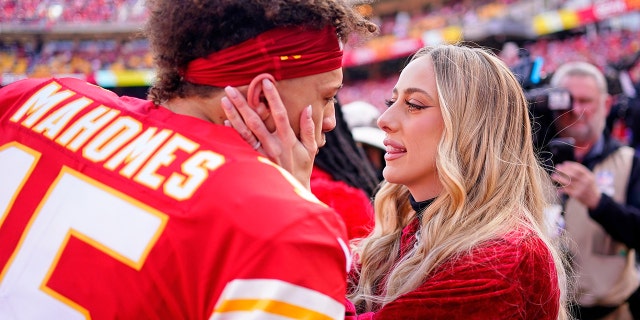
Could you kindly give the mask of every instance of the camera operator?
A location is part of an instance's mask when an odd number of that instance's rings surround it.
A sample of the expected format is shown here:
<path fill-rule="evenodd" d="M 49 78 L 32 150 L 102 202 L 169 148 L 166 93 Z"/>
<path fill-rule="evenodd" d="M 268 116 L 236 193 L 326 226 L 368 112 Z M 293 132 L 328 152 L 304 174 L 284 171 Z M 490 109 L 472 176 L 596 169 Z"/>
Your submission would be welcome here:
<path fill-rule="evenodd" d="M 616 121 L 622 121 L 630 132 L 623 133 L 624 137 L 628 139 L 631 147 L 635 148 L 637 153 L 640 153 L 640 82 L 634 85 L 630 72 L 640 61 L 640 50 L 632 55 L 624 57 L 615 62 L 608 64 L 605 70 L 611 75 L 610 80 L 616 90 L 609 90 L 610 94 L 613 91 L 618 94 L 617 102 L 613 105 L 611 110 L 607 119 L 607 126 L 611 129 Z"/>
<path fill-rule="evenodd" d="M 556 163 L 552 178 L 559 186 L 559 191 L 564 197 L 565 223 L 576 276 L 576 301 L 575 316 L 579 319 L 617 319 L 624 313 L 628 313 L 626 301 L 635 319 L 640 319 L 640 307 L 635 301 L 640 281 L 640 276 L 636 267 L 635 248 L 640 247 L 640 170 L 640 158 L 634 155 L 634 150 L 613 139 L 607 130 L 605 124 L 612 102 L 603 73 L 593 65 L 583 62 L 572 62 L 563 65 L 555 72 L 550 82 L 551 87 L 568 89 L 572 98 L 572 107 L 569 111 L 555 112 L 553 124 L 559 137 L 573 139 L 575 148 L 573 156 L 575 160 Z"/>

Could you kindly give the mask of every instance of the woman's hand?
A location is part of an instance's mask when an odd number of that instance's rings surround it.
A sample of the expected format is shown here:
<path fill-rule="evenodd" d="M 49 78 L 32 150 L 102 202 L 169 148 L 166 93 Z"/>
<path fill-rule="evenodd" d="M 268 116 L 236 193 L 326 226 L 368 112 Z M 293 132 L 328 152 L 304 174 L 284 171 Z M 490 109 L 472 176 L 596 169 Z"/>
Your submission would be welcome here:
<path fill-rule="evenodd" d="M 228 120 L 227 124 L 233 127 L 247 143 L 289 172 L 308 189 L 310 188 L 310 178 L 314 159 L 318 149 L 314 134 L 314 125 L 311 115 L 311 106 L 305 107 L 300 116 L 300 140 L 296 135 L 290 125 L 286 109 L 275 87 L 271 81 L 263 79 L 263 88 L 269 107 L 262 103 L 254 110 L 249 106 L 246 100 L 237 89 L 230 87 L 225 87 L 226 97 L 221 98 L 221 104 Z M 275 125 L 275 130 L 271 133 L 267 128 L 263 120 L 269 117 L 270 113 Z"/>

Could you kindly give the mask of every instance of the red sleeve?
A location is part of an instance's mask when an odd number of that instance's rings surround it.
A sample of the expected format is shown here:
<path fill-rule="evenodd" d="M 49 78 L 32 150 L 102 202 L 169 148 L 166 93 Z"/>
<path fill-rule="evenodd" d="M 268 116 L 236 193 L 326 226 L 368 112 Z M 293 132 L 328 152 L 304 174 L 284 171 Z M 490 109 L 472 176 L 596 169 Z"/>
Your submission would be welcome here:
<path fill-rule="evenodd" d="M 491 319 L 556 319 L 559 308 L 559 295 L 555 271 L 549 253 L 540 240 L 536 239 L 517 244 L 510 242 L 503 242 L 477 250 L 472 256 L 466 256 L 454 262 L 446 264 L 443 268 L 416 290 L 407 294 L 388 304 L 374 314 L 370 313 L 358 316 L 357 319 L 476 319 L 480 320 Z"/>
<path fill-rule="evenodd" d="M 23 98 L 34 92 L 27 90 L 45 83 L 47 79 L 42 79 L 29 78 L 14 82 L 6 86 L 0 88 L 0 100 L 4 102 L 0 106 L 0 115 L 3 117 L 8 116 L 7 111 L 13 107 L 13 105 L 23 101 Z"/>

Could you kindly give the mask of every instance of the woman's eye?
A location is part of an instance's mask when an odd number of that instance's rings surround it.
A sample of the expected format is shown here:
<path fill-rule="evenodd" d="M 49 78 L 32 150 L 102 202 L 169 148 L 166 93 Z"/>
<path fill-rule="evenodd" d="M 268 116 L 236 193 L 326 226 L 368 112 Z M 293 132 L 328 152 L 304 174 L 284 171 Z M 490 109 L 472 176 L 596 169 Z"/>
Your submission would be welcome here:
<path fill-rule="evenodd" d="M 419 105 L 418 105 L 414 103 L 412 103 L 408 101 L 406 101 L 408 107 L 409 105 L 409 109 L 421 110 L 427 107 Z"/>
<path fill-rule="evenodd" d="M 405 101 L 405 102 L 408 107 L 408 108 L 410 111 L 415 110 L 421 110 L 426 108 L 428 107 L 412 103 L 408 101 Z"/>
<path fill-rule="evenodd" d="M 426 106 L 419 105 L 411 102 L 408 100 L 404 100 L 404 102 L 408 107 L 409 110 L 419 110 L 427 108 Z M 392 99 L 388 99 L 384 102 L 387 107 L 391 107 L 395 102 L 396 104 L 396 100 Z"/>

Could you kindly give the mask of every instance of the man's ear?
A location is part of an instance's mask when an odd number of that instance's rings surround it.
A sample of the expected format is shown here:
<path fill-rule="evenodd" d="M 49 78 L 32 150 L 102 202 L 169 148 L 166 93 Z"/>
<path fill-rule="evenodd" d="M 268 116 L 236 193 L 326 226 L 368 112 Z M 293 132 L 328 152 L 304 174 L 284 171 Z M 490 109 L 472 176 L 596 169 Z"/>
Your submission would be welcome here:
<path fill-rule="evenodd" d="M 261 98 L 263 91 L 262 81 L 265 79 L 269 79 L 270 81 L 275 82 L 275 78 L 271 74 L 267 73 L 262 73 L 253 78 L 253 79 L 249 85 L 247 93 L 247 101 L 249 105 L 254 108 L 258 106 L 261 101 Z M 265 104 L 268 108 L 268 105 L 265 100 Z"/>

